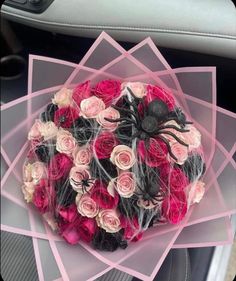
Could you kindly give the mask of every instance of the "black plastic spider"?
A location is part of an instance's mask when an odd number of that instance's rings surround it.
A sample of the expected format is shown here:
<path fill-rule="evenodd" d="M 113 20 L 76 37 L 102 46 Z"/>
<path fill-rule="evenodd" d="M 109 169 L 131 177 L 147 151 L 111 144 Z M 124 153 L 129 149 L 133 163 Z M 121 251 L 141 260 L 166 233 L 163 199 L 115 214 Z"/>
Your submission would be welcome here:
<path fill-rule="evenodd" d="M 94 184 L 94 179 L 92 178 L 85 178 L 80 181 L 77 181 L 72 178 L 71 180 L 74 184 L 77 187 L 81 186 L 83 194 L 84 193 L 89 193 L 89 191 L 87 190 L 90 186 L 93 182 Z M 80 175 L 82 176 L 84 175 L 80 172 L 76 172 Z"/>
<path fill-rule="evenodd" d="M 181 144 L 188 147 L 188 145 L 179 138 L 172 132 L 167 129 L 174 129 L 180 132 L 190 132 L 183 127 L 187 124 L 192 124 L 192 122 L 186 121 L 185 116 L 179 110 L 180 115 L 170 112 L 165 102 L 157 99 L 150 102 L 146 108 L 145 104 L 143 99 L 135 97 L 133 93 L 130 88 L 127 88 L 133 99 L 131 102 L 127 96 L 124 97 L 125 101 L 130 107 L 130 109 L 124 108 L 114 105 L 111 106 L 125 116 L 117 119 L 104 118 L 110 122 L 121 122 L 120 128 L 121 127 L 128 124 L 133 124 L 136 130 L 132 136 L 131 135 L 131 140 L 137 138 L 145 141 L 146 147 L 149 147 L 149 142 L 148 142 L 150 138 L 158 138 L 162 140 L 166 145 L 169 153 L 171 157 L 177 161 L 177 159 L 172 152 L 170 147 L 169 142 L 163 135 L 170 135 L 177 141 Z M 172 120 L 176 121 L 180 126 L 180 128 L 174 125 L 165 125 L 165 123 Z M 139 104 L 143 109 L 143 114 L 140 113 Z"/>
<path fill-rule="evenodd" d="M 142 167 L 143 173 L 142 171 L 143 176 L 144 177 L 140 178 L 140 183 L 136 185 L 139 192 L 135 192 L 135 195 L 140 196 L 143 201 L 143 202 L 148 209 L 152 203 L 153 207 L 155 207 L 159 205 L 163 200 L 165 193 L 161 190 L 160 185 L 160 179 L 159 174 L 157 169 L 148 167 L 149 166 L 142 165 Z"/>

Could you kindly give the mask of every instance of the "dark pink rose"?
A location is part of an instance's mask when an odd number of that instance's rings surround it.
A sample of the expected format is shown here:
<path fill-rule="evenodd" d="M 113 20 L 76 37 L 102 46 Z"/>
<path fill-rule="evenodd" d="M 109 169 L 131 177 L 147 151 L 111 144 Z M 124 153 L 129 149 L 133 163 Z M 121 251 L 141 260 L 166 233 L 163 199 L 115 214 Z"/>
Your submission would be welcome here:
<path fill-rule="evenodd" d="M 63 177 L 67 177 L 73 164 L 73 163 L 70 157 L 65 154 L 61 153 L 57 153 L 50 161 L 48 171 L 48 175 L 50 180 L 57 180 Z"/>
<path fill-rule="evenodd" d="M 43 179 L 35 186 L 35 190 L 33 194 L 33 199 L 32 201 L 33 203 L 40 212 L 43 213 L 47 212 L 53 209 L 55 201 L 55 192 L 53 187 L 49 185 L 49 182 Z"/>
<path fill-rule="evenodd" d="M 123 235 L 125 239 L 126 240 L 130 240 L 134 242 L 139 241 L 142 237 L 144 232 L 140 231 L 140 227 L 138 222 L 138 218 L 136 217 L 135 217 L 132 219 L 128 219 L 124 216 L 120 218 L 121 223 L 121 227 L 124 229 L 124 233 Z"/>
<path fill-rule="evenodd" d="M 101 99 L 102 99 L 106 106 L 110 106 L 114 100 L 115 99 L 121 94 L 121 85 L 120 81 L 110 80 L 103 80 L 97 84 L 94 90 L 94 95 Z"/>
<path fill-rule="evenodd" d="M 78 243 L 80 239 L 80 235 L 78 229 L 80 222 L 80 217 L 76 217 L 78 218 L 74 220 L 74 221 L 70 223 L 66 222 L 66 224 L 64 221 L 59 223 L 59 233 L 69 244 L 74 245 Z"/>
<path fill-rule="evenodd" d="M 72 107 L 68 106 L 69 107 L 64 107 L 60 108 L 55 111 L 54 120 L 55 124 L 59 127 L 68 128 L 70 128 L 73 122 L 79 117 L 79 113 L 78 109 L 76 109 Z"/>
<path fill-rule="evenodd" d="M 166 103 L 170 111 L 174 109 L 175 105 L 175 101 L 171 93 L 166 92 L 163 88 L 157 87 L 159 86 L 148 85 L 147 88 L 147 94 L 145 98 L 146 103 L 149 103 L 154 100 L 157 99 L 161 100 Z"/>
<path fill-rule="evenodd" d="M 91 95 L 90 81 L 86 81 L 86 82 L 77 85 L 74 90 L 72 96 L 73 99 L 78 106 L 79 107 L 82 100 L 85 99 L 89 98 Z"/>
<path fill-rule="evenodd" d="M 184 192 L 177 192 L 179 193 L 171 194 L 165 198 L 162 204 L 162 215 L 171 223 L 175 224 L 179 222 L 185 217 L 187 210 L 187 203 L 186 196 Z"/>
<path fill-rule="evenodd" d="M 97 229 L 97 227 L 96 220 L 92 218 L 82 217 L 80 221 L 80 223 L 78 227 L 78 232 L 80 236 L 81 239 L 86 242 L 91 242 L 95 233 Z"/>
<path fill-rule="evenodd" d="M 140 157 L 141 161 L 147 163 L 145 164 L 151 167 L 157 167 L 167 162 L 167 154 L 168 152 L 166 144 L 162 141 L 157 139 L 151 138 L 150 137 L 149 143 L 149 147 L 146 146 L 144 141 L 143 140 L 139 141 L 137 149 L 138 154 Z"/>
<path fill-rule="evenodd" d="M 114 147 L 116 147 L 119 143 L 115 135 L 111 132 L 102 132 L 97 138 L 94 143 L 94 148 L 98 159 L 105 159 L 110 158 L 111 153 Z"/>
<path fill-rule="evenodd" d="M 114 197 L 108 193 L 106 184 L 103 182 L 97 179 L 92 190 L 91 191 L 91 197 L 97 204 L 100 208 L 105 209 L 112 209 L 116 207 L 118 203 L 119 199 L 119 195 L 115 192 Z"/>
<path fill-rule="evenodd" d="M 189 183 L 189 182 L 186 176 L 182 170 L 178 168 L 174 168 L 170 170 L 169 184 L 171 192 L 180 192 L 184 190 L 187 186 Z"/>
<path fill-rule="evenodd" d="M 60 206 L 58 207 L 59 211 L 58 212 L 60 216 L 65 220 L 63 221 L 69 222 L 73 222 L 76 218 L 78 215 L 77 208 L 75 204 L 71 204 L 70 206 L 66 207 L 60 207 Z"/>

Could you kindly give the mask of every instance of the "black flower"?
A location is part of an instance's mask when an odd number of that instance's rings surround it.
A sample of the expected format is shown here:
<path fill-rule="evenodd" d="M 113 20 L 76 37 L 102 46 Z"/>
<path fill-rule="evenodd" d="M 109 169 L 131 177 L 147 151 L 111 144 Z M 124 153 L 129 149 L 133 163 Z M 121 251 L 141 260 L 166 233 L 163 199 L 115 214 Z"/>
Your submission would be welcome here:
<path fill-rule="evenodd" d="M 112 164 L 110 160 L 108 159 L 94 159 L 94 157 L 91 161 L 90 166 L 90 171 L 93 179 L 94 178 L 98 178 L 106 182 L 110 181 L 111 178 L 116 178 L 118 175 L 116 166 Z"/>
<path fill-rule="evenodd" d="M 127 241 L 124 240 L 123 241 L 121 232 L 113 233 L 108 233 L 104 230 L 99 228 L 94 237 L 92 243 L 95 249 L 112 252 L 114 251 L 119 247 L 123 249 L 125 249 L 127 246 Z"/>
<path fill-rule="evenodd" d="M 96 123 L 96 121 L 94 120 L 88 120 L 82 117 L 78 117 L 73 123 L 70 129 L 71 132 L 74 137 L 78 142 L 81 145 L 85 144 L 92 139 L 93 136 L 96 129 L 95 127 Z"/>
<path fill-rule="evenodd" d="M 56 199 L 57 205 L 63 206 L 65 207 L 69 206 L 73 203 L 75 203 L 75 199 L 77 195 L 77 192 L 73 190 L 72 186 L 70 185 L 69 180 L 64 181 L 62 180 L 58 180 L 55 185 L 56 195 Z"/>
<path fill-rule="evenodd" d="M 47 145 L 43 144 L 41 145 L 40 145 L 35 148 L 35 152 L 39 160 L 45 163 L 49 162 L 49 161 L 53 155 L 55 155 L 57 152 L 54 145 Z"/>
<path fill-rule="evenodd" d="M 183 165 L 179 165 L 179 169 L 180 167 L 184 172 L 188 178 L 190 182 L 194 182 L 193 181 L 202 177 L 205 172 L 206 168 L 206 166 L 202 158 L 199 154 L 194 154 L 190 156 L 189 156 Z"/>
<path fill-rule="evenodd" d="M 46 112 L 41 113 L 40 119 L 44 122 L 53 121 L 54 121 L 54 114 L 55 112 L 58 108 L 58 106 L 54 104 L 50 103 L 47 107 L 45 111 Z"/>

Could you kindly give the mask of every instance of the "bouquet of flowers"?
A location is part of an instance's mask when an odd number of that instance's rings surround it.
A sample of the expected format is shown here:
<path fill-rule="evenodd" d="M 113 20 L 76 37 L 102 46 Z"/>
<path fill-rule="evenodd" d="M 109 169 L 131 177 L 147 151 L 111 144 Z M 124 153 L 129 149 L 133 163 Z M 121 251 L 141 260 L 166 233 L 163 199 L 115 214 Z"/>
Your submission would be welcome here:
<path fill-rule="evenodd" d="M 2 155 L 8 168 L 2 179 L 2 195 L 7 204 L 3 204 L 7 211 L 2 216 L 2 229 L 32 237 L 40 279 L 47 278 L 47 269 L 42 267 L 42 260 L 46 251 L 56 263 L 49 273 L 53 280 L 61 277 L 65 280 L 93 280 L 114 267 L 144 280 L 152 280 L 171 247 L 206 246 L 232 242 L 229 215 L 236 212 L 235 199 L 232 195 L 235 190 L 235 163 L 232 157 L 235 151 L 235 132 L 232 128 L 236 115 L 216 106 L 215 69 L 207 67 L 195 68 L 171 69 L 149 38 L 145 40 L 127 52 L 103 32 L 79 64 L 35 56 L 30 56 L 28 95 L 2 106 Z M 48 247 L 43 246 L 42 241 L 48 241 Z M 86 265 L 89 259 L 92 264 L 88 269 Z M 83 271 L 76 267 L 78 260 Z"/>

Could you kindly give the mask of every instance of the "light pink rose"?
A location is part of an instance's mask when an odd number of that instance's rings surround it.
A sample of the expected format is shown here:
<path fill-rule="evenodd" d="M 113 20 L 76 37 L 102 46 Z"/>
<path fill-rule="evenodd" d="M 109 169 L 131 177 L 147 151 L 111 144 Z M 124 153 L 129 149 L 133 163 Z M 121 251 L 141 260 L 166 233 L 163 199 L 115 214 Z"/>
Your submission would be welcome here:
<path fill-rule="evenodd" d="M 33 179 L 33 183 L 36 184 L 44 177 L 46 173 L 46 169 L 44 163 L 38 161 L 34 163 L 31 166 L 31 175 Z"/>
<path fill-rule="evenodd" d="M 42 122 L 42 126 L 40 128 L 41 135 L 43 136 L 44 140 L 48 140 L 56 137 L 58 132 L 58 129 L 54 122 L 50 121 L 49 122 L 43 123 Z"/>
<path fill-rule="evenodd" d="M 78 212 L 83 216 L 90 217 L 88 218 L 92 218 L 96 216 L 97 216 L 98 212 L 99 212 L 99 208 L 95 201 L 87 194 L 78 194 L 76 197 L 76 203 Z"/>
<path fill-rule="evenodd" d="M 43 217 L 46 221 L 53 231 L 59 230 L 58 229 L 58 225 L 53 216 L 52 213 L 48 212 L 46 213 L 45 214 L 44 212 Z"/>
<path fill-rule="evenodd" d="M 70 132 L 65 130 L 61 128 L 60 128 L 57 134 L 56 146 L 56 150 L 62 153 L 64 153 L 70 156 L 77 147 L 77 143 L 76 141 Z"/>
<path fill-rule="evenodd" d="M 93 186 L 94 182 L 91 180 L 91 176 L 87 166 L 84 166 L 83 165 L 76 167 L 72 167 L 71 171 L 70 169 L 69 180 L 71 185 L 73 189 L 77 192 L 81 194 L 88 192 Z M 83 186 L 82 181 L 85 181 L 88 180 L 88 186 Z"/>
<path fill-rule="evenodd" d="M 117 145 L 113 150 L 110 157 L 111 162 L 116 165 L 119 169 L 123 170 L 127 170 L 131 168 L 134 164 L 136 161 L 135 155 L 132 149 L 129 147 L 125 145 Z"/>
<path fill-rule="evenodd" d="M 143 83 L 139 82 L 127 82 L 129 83 L 125 83 L 125 86 L 130 88 L 134 95 L 138 98 L 143 98 L 146 94 L 146 87 Z"/>
<path fill-rule="evenodd" d="M 32 202 L 34 192 L 35 188 L 35 184 L 34 186 L 33 182 L 24 182 L 24 184 L 21 188 L 24 195 L 24 198 L 28 204 L 29 203 Z"/>
<path fill-rule="evenodd" d="M 178 159 L 176 160 L 172 158 L 170 159 L 172 160 L 176 163 L 182 166 L 188 157 L 188 147 L 185 146 L 176 141 L 177 142 L 172 142 L 170 143 L 171 151 L 175 156 Z"/>
<path fill-rule="evenodd" d="M 201 135 L 199 131 L 192 125 L 188 125 L 187 124 L 186 129 L 190 131 L 189 132 L 183 133 L 184 142 L 188 144 L 189 146 L 189 151 L 190 151 L 197 148 L 201 145 Z"/>
<path fill-rule="evenodd" d="M 67 106 L 71 105 L 72 101 L 72 90 L 65 88 L 63 88 L 60 90 L 55 94 L 53 100 L 52 98 L 52 103 L 58 105 L 59 108 L 63 107 L 67 107 Z"/>
<path fill-rule="evenodd" d="M 188 201 L 188 206 L 189 206 L 195 203 L 199 203 L 201 200 L 205 192 L 205 183 L 201 181 L 196 181 L 198 182 L 194 182 L 189 186 Z"/>
<path fill-rule="evenodd" d="M 112 119 L 116 119 L 120 118 L 120 112 L 115 109 L 111 107 L 109 107 L 99 113 L 96 119 L 99 124 L 105 129 L 110 131 L 114 131 L 118 126 L 118 122 L 113 123 L 106 120 L 104 119 L 107 118 Z"/>
<path fill-rule="evenodd" d="M 31 182 L 33 180 L 32 175 L 32 165 L 28 163 L 29 164 L 25 164 L 23 167 L 23 178 L 24 182 Z"/>
<path fill-rule="evenodd" d="M 117 178 L 115 187 L 117 191 L 121 197 L 127 198 L 131 197 L 134 193 L 136 187 L 135 174 L 131 172 L 121 172 Z"/>
<path fill-rule="evenodd" d="M 113 209 L 107 209 L 105 210 L 101 210 L 98 214 L 96 218 L 97 223 L 99 227 L 103 228 L 106 232 L 113 233 L 114 233 L 118 232 L 121 228 L 121 224 L 117 211 Z"/>
<path fill-rule="evenodd" d="M 95 97 L 97 96 L 93 96 L 91 97 L 90 97 L 81 101 L 80 106 L 80 110 L 81 108 L 80 114 L 85 118 L 96 118 L 101 111 L 105 109 L 105 105 L 102 99 Z"/>
<path fill-rule="evenodd" d="M 28 140 L 38 140 L 42 138 L 41 132 L 41 128 L 43 124 L 39 119 L 36 119 L 28 134 Z"/>
<path fill-rule="evenodd" d="M 74 162 L 75 166 L 85 165 L 85 166 L 89 165 L 90 162 L 92 158 L 92 154 L 91 150 L 89 146 L 82 146 L 84 147 L 79 147 L 73 152 Z"/>

